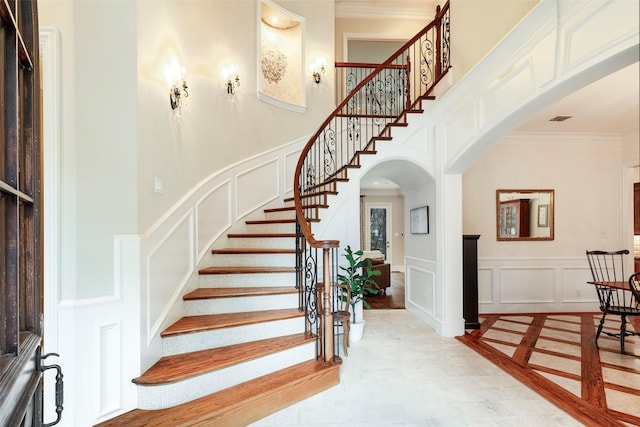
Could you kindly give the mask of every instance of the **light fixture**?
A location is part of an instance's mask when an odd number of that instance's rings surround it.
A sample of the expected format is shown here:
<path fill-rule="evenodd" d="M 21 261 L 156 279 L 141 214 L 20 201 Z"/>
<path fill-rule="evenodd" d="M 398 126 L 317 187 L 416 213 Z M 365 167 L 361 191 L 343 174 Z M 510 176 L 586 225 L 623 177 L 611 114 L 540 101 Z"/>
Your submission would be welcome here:
<path fill-rule="evenodd" d="M 318 58 L 310 67 L 312 72 L 313 80 L 316 84 L 320 84 L 322 80 L 322 77 L 325 73 L 325 62 L 323 58 Z"/>
<path fill-rule="evenodd" d="M 189 96 L 187 83 L 183 78 L 181 84 L 176 83 L 171 87 L 170 92 L 170 104 L 173 111 L 181 107 L 182 102 L 181 100 L 183 97 L 186 98 Z"/>
<path fill-rule="evenodd" d="M 165 78 L 169 89 L 170 105 L 172 110 L 180 109 L 182 105 L 183 99 L 189 96 L 187 83 L 185 78 L 186 70 L 178 61 L 174 56 L 165 64 L 164 69 Z"/>
<path fill-rule="evenodd" d="M 234 95 L 236 88 L 240 86 L 240 81 L 239 76 L 237 72 L 237 68 L 235 66 L 231 66 L 225 71 L 225 75 L 227 94 Z M 231 77 L 234 75 L 235 73 L 235 77 Z"/>
<path fill-rule="evenodd" d="M 322 76 L 324 76 L 324 63 L 322 63 L 321 65 L 320 63 L 320 68 L 313 67 L 311 70 L 313 73 L 313 81 L 317 83 L 315 84 L 319 84 L 322 80 Z"/>

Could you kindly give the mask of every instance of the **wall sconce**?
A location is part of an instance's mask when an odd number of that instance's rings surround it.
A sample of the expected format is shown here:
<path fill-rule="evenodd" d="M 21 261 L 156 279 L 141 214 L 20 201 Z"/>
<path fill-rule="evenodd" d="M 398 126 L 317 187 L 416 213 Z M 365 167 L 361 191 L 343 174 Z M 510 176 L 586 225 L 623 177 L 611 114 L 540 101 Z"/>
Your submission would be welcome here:
<path fill-rule="evenodd" d="M 239 76 L 237 72 L 237 67 L 231 66 L 226 70 L 225 74 L 227 94 L 231 95 L 235 95 L 235 88 L 240 87 L 240 81 Z M 235 74 L 235 78 L 231 77 Z"/>
<path fill-rule="evenodd" d="M 313 63 L 310 68 L 312 72 L 313 80 L 316 84 L 320 84 L 325 73 L 325 62 L 323 58 L 317 58 L 314 65 Z"/>
<path fill-rule="evenodd" d="M 170 92 L 170 103 L 172 110 L 174 110 L 181 107 L 182 99 L 183 97 L 186 98 L 189 96 L 188 87 L 184 78 L 181 85 L 175 84 L 171 87 Z"/>

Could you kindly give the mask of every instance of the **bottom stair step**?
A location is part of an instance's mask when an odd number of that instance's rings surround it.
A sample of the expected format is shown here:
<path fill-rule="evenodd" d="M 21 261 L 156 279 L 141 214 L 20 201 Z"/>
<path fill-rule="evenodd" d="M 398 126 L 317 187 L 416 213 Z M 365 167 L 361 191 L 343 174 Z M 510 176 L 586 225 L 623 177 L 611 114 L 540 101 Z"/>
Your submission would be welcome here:
<path fill-rule="evenodd" d="M 125 426 L 131 427 L 144 426 L 164 427 L 187 426 L 210 426 L 214 425 L 235 426 L 245 426 L 293 404 L 334 386 L 339 383 L 339 365 L 343 362 L 339 358 L 336 363 L 325 366 L 313 360 L 301 363 L 279 371 L 254 379 L 175 407 L 158 410 L 134 410 L 97 425 L 98 427 Z"/>

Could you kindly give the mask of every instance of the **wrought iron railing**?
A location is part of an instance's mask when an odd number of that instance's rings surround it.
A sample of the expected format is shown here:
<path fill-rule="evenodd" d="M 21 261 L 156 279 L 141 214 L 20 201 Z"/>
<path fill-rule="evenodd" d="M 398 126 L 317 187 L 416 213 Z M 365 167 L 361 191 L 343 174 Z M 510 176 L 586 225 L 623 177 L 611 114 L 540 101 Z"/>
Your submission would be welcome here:
<path fill-rule="evenodd" d="M 328 195 L 337 193 L 338 182 L 348 180 L 348 169 L 360 167 L 360 156 L 374 154 L 376 141 L 391 139 L 390 127 L 405 124 L 407 113 L 421 109 L 421 101 L 428 97 L 450 67 L 450 23 L 449 2 L 442 9 L 438 6 L 435 19 L 387 60 L 365 76 L 345 73 L 344 82 L 336 83 L 337 87 L 344 88 L 344 98 L 311 138 L 303 149 L 295 171 L 294 184 L 294 199 L 297 221 L 297 276 L 301 307 L 307 315 L 307 332 L 317 337 L 317 358 L 324 363 L 334 362 L 337 355 L 337 335 L 332 315 L 335 292 L 332 288 L 337 276 L 339 240 L 316 240 L 311 231 L 311 224 L 319 219 L 319 210 L 328 207 Z"/>

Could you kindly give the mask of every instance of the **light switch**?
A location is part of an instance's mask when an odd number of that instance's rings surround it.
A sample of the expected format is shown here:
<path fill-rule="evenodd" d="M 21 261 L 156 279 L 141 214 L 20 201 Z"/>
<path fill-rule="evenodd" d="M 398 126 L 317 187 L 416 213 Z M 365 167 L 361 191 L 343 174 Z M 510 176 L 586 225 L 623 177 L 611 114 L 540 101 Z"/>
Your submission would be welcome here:
<path fill-rule="evenodd" d="M 162 194 L 164 191 L 164 187 L 162 178 L 156 177 L 154 177 L 154 189 L 155 193 Z"/>

